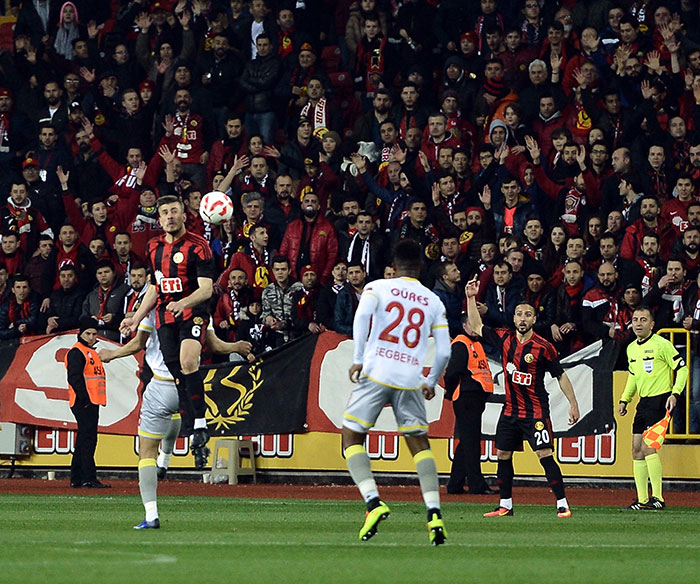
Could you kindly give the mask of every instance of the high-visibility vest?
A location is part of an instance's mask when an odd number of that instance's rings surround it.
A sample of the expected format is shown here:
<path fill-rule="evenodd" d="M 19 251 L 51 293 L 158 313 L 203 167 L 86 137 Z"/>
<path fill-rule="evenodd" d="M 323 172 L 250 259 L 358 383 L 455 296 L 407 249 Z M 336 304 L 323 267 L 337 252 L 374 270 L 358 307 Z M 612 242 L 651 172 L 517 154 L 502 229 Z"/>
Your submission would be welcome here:
<path fill-rule="evenodd" d="M 82 352 L 85 358 L 85 365 L 83 374 L 89 398 L 92 404 L 106 406 L 106 381 L 105 370 L 97 351 L 86 346 L 80 342 L 76 342 L 72 348 L 75 348 Z M 71 407 L 75 404 L 76 398 L 76 394 L 72 386 L 69 383 L 69 404 Z M 64 360 L 67 368 L 68 353 Z"/>
<path fill-rule="evenodd" d="M 468 355 L 467 369 L 471 374 L 472 379 L 481 385 L 484 391 L 488 393 L 493 393 L 494 389 L 492 376 L 484 350 L 481 343 L 473 340 L 465 335 L 459 335 L 452 340 L 452 344 L 459 342 L 466 346 Z M 460 385 L 458 385 L 453 395 L 453 400 L 456 400 L 460 394 Z"/>

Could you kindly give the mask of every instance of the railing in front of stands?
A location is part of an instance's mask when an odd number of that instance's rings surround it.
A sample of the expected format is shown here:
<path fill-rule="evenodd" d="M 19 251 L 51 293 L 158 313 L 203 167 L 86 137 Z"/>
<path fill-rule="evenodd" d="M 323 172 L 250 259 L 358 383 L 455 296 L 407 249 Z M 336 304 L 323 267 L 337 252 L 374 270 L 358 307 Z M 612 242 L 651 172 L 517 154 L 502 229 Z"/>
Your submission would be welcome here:
<path fill-rule="evenodd" d="M 690 373 L 687 380 L 685 389 L 677 403 L 672 419 L 667 436 L 670 439 L 700 439 L 700 434 L 690 432 L 690 419 L 691 407 L 698 408 L 698 404 L 693 404 L 691 387 L 693 383 L 700 383 L 700 379 L 694 380 L 693 375 L 691 341 L 691 335 L 699 333 L 693 331 L 689 331 L 685 329 L 675 329 L 668 328 L 657 331 L 658 334 L 670 340 L 684 358 Z"/>

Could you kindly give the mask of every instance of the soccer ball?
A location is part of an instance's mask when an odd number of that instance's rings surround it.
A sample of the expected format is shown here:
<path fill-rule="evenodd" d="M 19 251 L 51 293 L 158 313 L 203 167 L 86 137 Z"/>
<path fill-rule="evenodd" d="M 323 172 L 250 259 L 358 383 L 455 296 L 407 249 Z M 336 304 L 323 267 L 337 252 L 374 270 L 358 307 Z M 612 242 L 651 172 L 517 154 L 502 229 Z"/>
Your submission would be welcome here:
<path fill-rule="evenodd" d="M 200 215 L 205 222 L 217 225 L 229 220 L 233 213 L 233 205 L 229 196 L 222 192 L 218 191 L 213 191 L 208 193 L 202 198 L 199 209 Z"/>

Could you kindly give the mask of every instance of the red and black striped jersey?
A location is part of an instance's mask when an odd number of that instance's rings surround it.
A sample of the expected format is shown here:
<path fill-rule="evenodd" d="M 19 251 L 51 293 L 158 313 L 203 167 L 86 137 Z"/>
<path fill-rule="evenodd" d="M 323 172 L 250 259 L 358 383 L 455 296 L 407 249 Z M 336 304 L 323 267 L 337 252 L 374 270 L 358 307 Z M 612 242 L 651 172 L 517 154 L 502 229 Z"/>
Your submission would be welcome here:
<path fill-rule="evenodd" d="M 181 317 L 176 319 L 166 308 L 170 302 L 177 301 L 190 295 L 198 289 L 198 278 L 214 278 L 214 262 L 211 250 L 206 240 L 197 234 L 186 232 L 183 236 L 171 243 L 167 242 L 164 234 L 149 241 L 147 245 L 147 256 L 155 281 L 158 293 L 156 308 L 156 326 L 188 320 L 194 316 L 208 316 L 208 300 L 194 307 L 186 309 Z"/>
<path fill-rule="evenodd" d="M 518 340 L 515 331 L 507 329 L 494 329 L 484 325 L 481 337 L 492 346 L 501 349 L 504 374 L 505 400 L 503 415 L 512 417 L 532 419 L 545 418 L 549 416 L 549 402 L 544 380 L 547 371 L 556 379 L 563 374 L 563 369 L 558 359 L 557 351 L 551 343 L 534 332 L 530 339 L 521 344 Z"/>

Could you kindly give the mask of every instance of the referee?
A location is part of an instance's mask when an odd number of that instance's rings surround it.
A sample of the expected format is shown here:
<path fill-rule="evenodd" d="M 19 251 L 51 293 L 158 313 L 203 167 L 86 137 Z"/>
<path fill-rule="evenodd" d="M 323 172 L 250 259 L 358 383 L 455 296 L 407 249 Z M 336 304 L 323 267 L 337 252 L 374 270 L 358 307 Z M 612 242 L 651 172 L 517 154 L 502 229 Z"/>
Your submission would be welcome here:
<path fill-rule="evenodd" d="M 633 450 L 634 478 L 637 491 L 637 500 L 625 508 L 632 510 L 659 510 L 665 508 L 662 492 L 662 465 L 658 452 L 644 445 L 642 434 L 646 429 L 655 424 L 665 416 L 667 410 L 672 412 L 677 402 L 677 396 L 681 394 L 685 387 L 689 373 L 687 365 L 672 343 L 656 334 L 652 333 L 654 325 L 653 315 L 649 307 L 639 307 L 633 312 L 632 327 L 637 339 L 627 347 L 627 355 L 629 366 L 629 374 L 625 388 L 618 406 L 618 412 L 620 416 L 626 415 L 628 406 L 635 394 L 639 392 L 640 399 L 633 422 Z M 652 495 L 650 499 L 648 489 L 648 481 L 651 481 Z"/>

